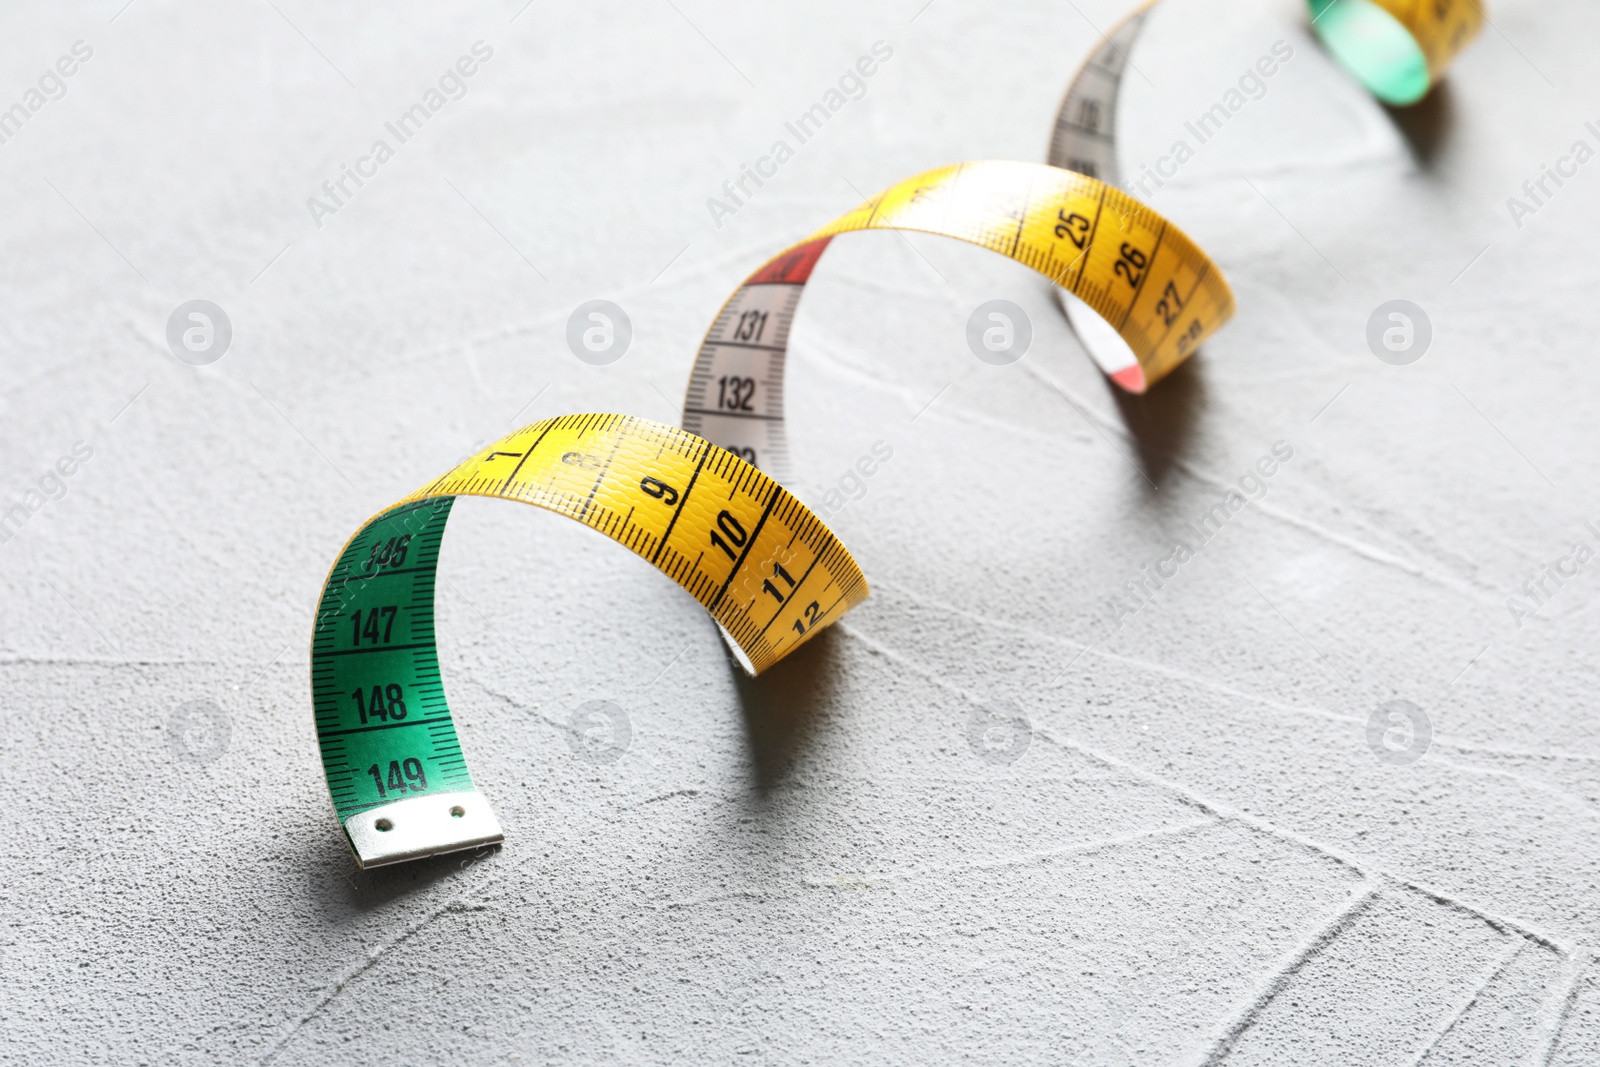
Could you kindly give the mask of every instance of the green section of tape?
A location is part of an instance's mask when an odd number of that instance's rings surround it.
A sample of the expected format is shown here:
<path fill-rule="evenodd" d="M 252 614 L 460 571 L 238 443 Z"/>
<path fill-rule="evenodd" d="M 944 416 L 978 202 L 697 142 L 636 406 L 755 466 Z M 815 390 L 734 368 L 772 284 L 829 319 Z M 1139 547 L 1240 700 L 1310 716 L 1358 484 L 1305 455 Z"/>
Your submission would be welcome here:
<path fill-rule="evenodd" d="M 473 787 L 450 715 L 440 676 L 435 638 L 434 591 L 438 553 L 453 498 L 443 497 L 398 507 L 369 522 L 344 549 L 325 586 L 317 614 L 311 654 L 314 714 L 326 777 L 339 819 L 416 795 L 470 791 Z"/>
<path fill-rule="evenodd" d="M 1377 97 L 1387 103 L 1402 106 L 1417 102 L 1429 91 L 1430 79 L 1426 57 L 1412 34 L 1392 15 L 1369 0 L 1310 0 L 1314 28 L 1330 52 Z"/>

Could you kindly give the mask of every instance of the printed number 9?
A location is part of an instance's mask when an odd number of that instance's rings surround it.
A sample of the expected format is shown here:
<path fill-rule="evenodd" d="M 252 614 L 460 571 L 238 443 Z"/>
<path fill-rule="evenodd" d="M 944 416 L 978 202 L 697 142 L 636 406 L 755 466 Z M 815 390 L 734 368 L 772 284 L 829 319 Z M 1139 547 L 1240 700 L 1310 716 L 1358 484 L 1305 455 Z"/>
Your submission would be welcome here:
<path fill-rule="evenodd" d="M 671 506 L 675 505 L 679 498 L 678 490 L 658 479 L 651 477 L 645 477 L 640 484 L 641 490 L 649 496 L 662 500 L 666 505 Z"/>

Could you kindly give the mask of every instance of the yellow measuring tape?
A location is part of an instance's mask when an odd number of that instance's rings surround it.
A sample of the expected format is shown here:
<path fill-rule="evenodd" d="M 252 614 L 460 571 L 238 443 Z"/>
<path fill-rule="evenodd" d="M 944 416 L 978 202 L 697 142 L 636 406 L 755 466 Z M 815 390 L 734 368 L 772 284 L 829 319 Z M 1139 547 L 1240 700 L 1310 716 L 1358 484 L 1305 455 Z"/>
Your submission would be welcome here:
<path fill-rule="evenodd" d="M 499 842 L 502 829 L 469 774 L 443 691 L 434 632 L 434 590 L 439 549 L 453 499 L 462 496 L 495 497 L 539 506 L 582 522 L 644 557 L 695 597 L 715 619 L 744 668 L 755 674 L 781 659 L 868 595 L 858 564 L 822 522 L 779 484 L 789 476 L 782 382 L 790 328 L 810 273 L 835 235 L 862 229 L 912 230 L 962 239 L 1024 263 L 1055 283 L 1089 352 L 1121 388 L 1141 393 L 1181 364 L 1234 313 L 1234 298 L 1221 272 L 1180 229 L 1118 188 L 1114 119 L 1126 58 L 1156 0 L 1148 0 L 1114 28 L 1075 76 L 1063 102 L 1050 148 L 1050 164 L 979 162 L 940 168 L 897 183 L 763 265 L 727 300 L 703 341 L 690 378 L 681 429 L 619 414 L 569 415 L 519 429 L 373 518 L 349 540 L 326 578 L 310 650 L 314 715 L 329 793 L 358 862 L 365 868 Z M 1419 99 L 1483 22 L 1475 0 L 1310 0 L 1314 23 L 1331 50 L 1383 99 Z"/>
<path fill-rule="evenodd" d="M 733 451 L 785 482 L 790 476 L 783 401 L 783 373 L 790 328 L 801 296 L 817 262 L 835 235 L 857 230 L 898 229 L 950 236 L 996 251 L 1030 267 L 1071 292 L 1116 332 L 1133 356 L 1131 364 L 1111 371 L 1120 386 L 1139 393 L 1174 369 L 1234 313 L 1234 298 L 1220 271 L 1184 233 L 1137 200 L 1095 178 L 1046 165 L 1020 162 L 977 162 L 941 168 L 904 180 L 813 233 L 754 272 L 723 306 L 702 343 L 686 394 L 683 426 Z"/>
<path fill-rule="evenodd" d="M 476 792 L 455 732 L 440 676 L 434 629 L 434 585 L 439 546 L 454 497 L 493 497 L 539 506 L 582 522 L 641 555 L 694 596 L 718 622 L 748 669 L 756 673 L 785 656 L 867 596 L 868 587 L 856 562 L 821 521 L 775 481 L 738 457 L 678 428 L 620 415 L 594 414 L 554 418 L 518 430 L 368 521 L 345 545 L 325 582 L 312 642 L 311 667 L 316 726 L 330 793 L 357 859 L 364 868 L 498 842 L 502 832 L 486 800 Z"/>
<path fill-rule="evenodd" d="M 1453 59 L 1478 32 L 1485 17 L 1477 0 L 1309 0 L 1312 26 L 1332 54 L 1381 100 L 1398 106 L 1417 102 L 1427 93 Z M 1090 53 L 1070 82 L 1057 113 L 1047 157 L 1051 165 L 1093 176 L 1119 188 L 1124 185 L 1118 160 L 1117 112 L 1121 88 L 1133 49 L 1159 0 L 1146 0 L 1105 33 L 1099 46 Z M 1094 360 L 1120 384 L 1139 359 L 1093 309 L 1067 288 L 1057 292 L 1071 324 Z"/>
<path fill-rule="evenodd" d="M 748 671 L 763 671 L 865 598 L 868 589 L 859 567 L 826 526 L 773 478 L 786 459 L 781 382 L 789 325 L 810 271 L 835 234 L 862 229 L 914 229 L 956 237 L 1008 255 L 1072 290 L 1116 327 L 1139 356 L 1137 388 L 1171 370 L 1232 313 L 1233 298 L 1220 274 L 1187 237 L 1138 202 L 1094 179 L 1039 164 L 980 163 L 944 168 L 901 183 L 838 219 L 752 275 L 718 315 L 693 372 L 683 430 L 618 415 L 565 416 L 518 430 L 372 519 L 345 545 L 324 586 L 311 651 L 315 721 L 330 793 L 358 863 L 371 867 L 500 841 L 501 827 L 470 777 L 444 694 L 435 642 L 433 601 L 437 556 L 453 498 L 484 495 L 538 505 L 583 522 L 643 556 L 688 591 L 713 615 Z M 709 424 L 722 448 L 694 433 Z"/>

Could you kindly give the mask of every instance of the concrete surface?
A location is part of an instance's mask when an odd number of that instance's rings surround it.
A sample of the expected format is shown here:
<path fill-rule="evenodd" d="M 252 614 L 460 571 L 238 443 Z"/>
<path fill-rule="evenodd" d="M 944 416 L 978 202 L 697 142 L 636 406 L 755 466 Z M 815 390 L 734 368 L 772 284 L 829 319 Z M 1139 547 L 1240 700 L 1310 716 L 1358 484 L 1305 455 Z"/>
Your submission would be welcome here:
<path fill-rule="evenodd" d="M 1586 162 L 1517 226 L 1505 201 L 1600 126 L 1600 10 L 1587 0 L 1502 0 L 1439 96 L 1405 116 L 1377 107 L 1316 48 L 1297 0 L 1173 0 L 1151 20 L 1122 109 L 1129 173 L 1154 160 L 1280 38 L 1295 56 L 1152 200 L 1210 250 L 1238 291 L 1240 315 L 1188 369 L 1142 401 L 1115 397 L 1066 329 L 1040 277 L 957 243 L 876 233 L 838 242 L 805 298 L 789 377 L 799 491 L 816 501 L 879 439 L 895 454 L 833 521 L 874 582 L 871 601 L 768 678 L 742 681 L 701 609 L 641 561 L 571 523 L 511 505 L 460 506 L 445 545 L 440 609 L 445 675 L 476 776 L 508 829 L 505 849 L 359 874 L 336 830 L 316 755 L 306 683 L 311 605 L 335 550 L 366 516 L 516 423 L 582 409 L 673 419 L 697 338 L 728 291 L 763 258 L 897 177 L 962 158 L 1040 158 L 1067 74 L 1120 3 L 664 3 L 325 6 L 297 0 L 210 5 L 113 1 L 8 9 L 0 39 L 0 106 L 19 101 L 80 40 L 93 51 L 0 149 L 4 211 L 0 503 L 28 514 L 0 547 L 4 895 L 0 897 L 0 1058 L 13 1063 L 998 1063 L 1589 1064 L 1600 1062 L 1597 609 L 1596 256 L 1600 162 Z M 867 88 L 720 229 L 705 205 L 879 39 L 895 51 Z M 306 207 L 481 39 L 493 56 L 334 213 Z M 1114 602 L 1278 443 L 1294 453 L 1149 602 Z M 962 339 L 971 308 L 1001 296 L 1029 309 L 1034 349 L 1010 368 L 979 364 Z M 566 316 L 589 298 L 616 300 L 635 325 L 625 359 L 590 367 L 565 348 Z M 1422 305 L 1435 335 L 1421 361 L 1394 367 L 1367 348 L 1368 316 L 1392 298 Z M 220 361 L 193 367 L 168 351 L 168 316 L 197 297 L 223 307 L 234 334 Z M 591 699 L 626 709 L 632 741 L 609 763 L 604 735 L 569 745 L 568 717 Z M 1415 730 L 1383 705 L 1414 704 Z"/>

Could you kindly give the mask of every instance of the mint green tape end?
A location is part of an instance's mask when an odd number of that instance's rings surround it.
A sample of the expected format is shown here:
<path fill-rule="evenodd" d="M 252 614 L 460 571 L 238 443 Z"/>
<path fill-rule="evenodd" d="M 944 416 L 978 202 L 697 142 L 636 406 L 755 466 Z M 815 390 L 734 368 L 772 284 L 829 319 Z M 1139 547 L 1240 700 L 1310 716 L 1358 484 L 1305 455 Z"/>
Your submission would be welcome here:
<path fill-rule="evenodd" d="M 1426 95 L 1431 84 L 1426 57 L 1414 37 L 1395 17 L 1370 0 L 1309 0 L 1315 29 L 1327 49 L 1345 67 L 1375 96 L 1386 103 L 1398 106 L 1414 104 Z"/>

